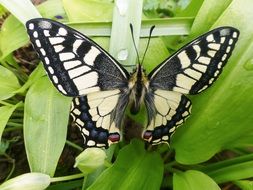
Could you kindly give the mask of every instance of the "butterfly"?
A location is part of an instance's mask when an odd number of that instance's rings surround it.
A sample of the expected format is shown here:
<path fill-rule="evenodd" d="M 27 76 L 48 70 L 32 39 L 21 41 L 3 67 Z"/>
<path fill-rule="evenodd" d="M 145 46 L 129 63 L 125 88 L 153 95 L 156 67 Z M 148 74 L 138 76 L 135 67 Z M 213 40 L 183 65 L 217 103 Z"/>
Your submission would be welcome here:
<path fill-rule="evenodd" d="M 84 147 L 106 147 L 121 140 L 121 128 L 126 108 L 130 106 L 131 113 L 135 114 L 139 112 L 141 105 L 145 105 L 147 114 L 147 125 L 143 128 L 142 137 L 143 139 L 153 145 L 164 143 L 169 143 L 171 135 L 175 132 L 176 128 L 182 124 L 190 114 L 191 106 L 191 102 L 185 95 L 195 95 L 210 87 L 220 74 L 229 57 L 230 57 L 239 36 L 239 31 L 232 27 L 220 27 L 206 33 L 187 44 L 165 60 L 155 68 L 147 75 L 141 63 L 137 64 L 135 70 L 131 74 L 116 60 L 96 43 L 86 36 L 75 30 L 65 25 L 53 20 L 42 18 L 35 18 L 26 23 L 27 31 L 34 47 L 43 63 L 49 77 L 54 85 L 60 93 L 67 96 L 74 97 L 72 102 L 71 115 L 74 121 L 79 128 L 84 140 Z"/>

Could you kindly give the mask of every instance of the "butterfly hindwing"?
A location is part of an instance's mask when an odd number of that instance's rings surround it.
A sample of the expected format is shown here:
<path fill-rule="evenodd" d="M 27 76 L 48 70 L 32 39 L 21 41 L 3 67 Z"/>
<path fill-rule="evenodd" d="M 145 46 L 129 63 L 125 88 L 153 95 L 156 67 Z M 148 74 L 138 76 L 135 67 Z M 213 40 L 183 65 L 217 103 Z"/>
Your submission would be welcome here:
<path fill-rule="evenodd" d="M 170 137 L 174 132 L 178 126 L 182 124 L 190 114 L 191 110 L 191 102 L 187 97 L 180 93 L 171 91 L 161 90 L 156 90 L 151 93 L 150 92 L 146 94 L 145 101 L 146 107 L 150 109 L 147 110 L 149 122 L 147 127 L 143 133 L 143 139 L 153 144 L 158 144 L 164 142 L 169 143 Z"/>
<path fill-rule="evenodd" d="M 77 31 L 61 23 L 47 19 L 37 18 L 28 21 L 26 25 L 32 43 L 35 49 L 38 53 L 51 80 L 58 90 L 65 95 L 74 97 L 102 90 L 110 90 L 127 86 L 127 80 L 129 76 L 128 72 L 123 68 L 105 51 L 93 41 Z"/>
<path fill-rule="evenodd" d="M 123 119 L 123 114 L 128 102 L 127 95 L 122 94 L 119 89 L 114 90 L 91 93 L 86 96 L 78 97 L 73 100 L 71 112 L 74 121 L 79 128 L 84 139 L 84 147 L 108 147 L 110 144 L 118 142 L 121 138 L 120 133 L 120 129 L 121 123 Z"/>
<path fill-rule="evenodd" d="M 239 33 L 237 29 L 230 27 L 221 27 L 213 30 L 199 37 L 183 47 L 178 51 L 166 60 L 161 64 L 156 67 L 148 76 L 150 80 L 150 84 L 151 88 L 168 90 L 175 91 L 185 94 L 195 94 L 199 93 L 209 87 L 218 77 L 231 54 L 238 39 Z"/>

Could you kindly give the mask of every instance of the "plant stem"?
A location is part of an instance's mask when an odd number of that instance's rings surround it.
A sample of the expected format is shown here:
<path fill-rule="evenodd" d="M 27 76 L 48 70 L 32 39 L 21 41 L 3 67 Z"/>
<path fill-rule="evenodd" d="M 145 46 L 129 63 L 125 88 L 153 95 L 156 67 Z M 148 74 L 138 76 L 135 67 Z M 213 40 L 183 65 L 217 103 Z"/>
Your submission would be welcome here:
<path fill-rule="evenodd" d="M 136 48 L 138 45 L 140 34 L 141 25 L 142 13 L 143 0 L 137 0 L 139 1 L 131 0 L 116 0 L 113 13 L 113 18 L 111 35 L 109 53 L 114 57 L 122 64 L 128 66 L 135 65 L 137 55 L 133 45 L 133 42 L 131 34 L 129 25 L 132 24 L 134 30 L 133 34 L 134 40 L 135 38 Z M 120 27 L 120 32 L 118 31 Z"/>
<path fill-rule="evenodd" d="M 12 167 L 11 170 L 8 175 L 5 179 L 4 181 L 6 181 L 10 178 L 14 171 L 15 167 L 15 159 L 11 158 L 8 154 L 4 153 L 3 155 L 8 159 L 8 161 L 12 163 Z"/>
<path fill-rule="evenodd" d="M 66 144 L 78 150 L 83 151 L 83 148 L 74 143 L 70 142 L 72 141 L 66 140 Z"/>
<path fill-rule="evenodd" d="M 67 176 L 59 177 L 55 177 L 51 178 L 51 182 L 53 183 L 54 182 L 65 181 L 81 178 L 86 176 L 82 173 L 78 173 L 80 174 L 75 174 Z"/>

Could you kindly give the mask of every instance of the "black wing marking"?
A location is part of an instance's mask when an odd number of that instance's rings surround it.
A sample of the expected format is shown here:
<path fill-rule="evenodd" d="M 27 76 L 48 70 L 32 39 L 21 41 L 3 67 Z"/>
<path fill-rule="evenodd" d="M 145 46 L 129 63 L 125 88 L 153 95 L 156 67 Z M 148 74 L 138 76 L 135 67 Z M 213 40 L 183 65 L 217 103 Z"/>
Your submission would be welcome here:
<path fill-rule="evenodd" d="M 129 75 L 127 71 L 114 59 L 109 54 L 93 41 L 77 31 L 58 22 L 52 20 L 41 18 L 37 18 L 28 21 L 26 24 L 27 30 L 34 48 L 38 53 L 51 80 L 58 90 L 65 95 L 70 96 L 78 96 L 101 90 L 111 90 L 127 86 Z"/>
<path fill-rule="evenodd" d="M 124 111 L 128 103 L 128 95 L 123 93 L 118 90 L 113 90 L 109 91 L 106 91 L 91 93 L 86 96 L 78 97 L 74 99 L 72 104 L 71 115 L 74 121 L 79 128 L 84 139 L 84 147 L 105 147 L 107 148 L 110 144 L 118 142 L 121 138 L 120 133 L 120 129 L 121 123 L 123 119 Z"/>
<path fill-rule="evenodd" d="M 221 72 L 223 67 L 226 63 L 231 54 L 238 39 L 239 33 L 237 29 L 230 27 L 221 27 L 213 30 L 199 37 L 183 47 L 173 55 L 166 60 L 155 68 L 148 76 L 150 80 L 150 87 L 154 89 L 161 89 L 175 91 L 185 94 L 195 94 L 199 93 L 210 86 L 217 78 Z"/>
<path fill-rule="evenodd" d="M 181 125 L 187 118 L 190 114 L 191 108 L 191 102 L 187 97 L 180 93 L 171 91 L 161 90 L 155 90 L 155 91 L 147 93 L 145 99 L 145 104 L 147 108 L 149 122 L 147 127 L 143 133 L 143 139 L 149 142 L 154 145 L 165 142 L 169 144 L 171 134 L 173 134 L 177 127 Z"/>

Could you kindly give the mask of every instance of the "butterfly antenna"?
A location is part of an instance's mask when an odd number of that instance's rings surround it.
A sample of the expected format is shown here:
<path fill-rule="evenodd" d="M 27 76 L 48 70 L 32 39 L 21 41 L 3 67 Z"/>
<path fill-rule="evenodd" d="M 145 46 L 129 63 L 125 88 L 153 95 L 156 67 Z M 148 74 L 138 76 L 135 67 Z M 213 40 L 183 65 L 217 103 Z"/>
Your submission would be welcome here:
<path fill-rule="evenodd" d="M 130 22 L 130 26 L 131 34 L 134 46 L 137 56 L 138 60 L 138 64 L 140 64 L 140 60 L 138 52 L 135 41 L 133 33 L 133 26 Z"/>
<path fill-rule="evenodd" d="M 155 27 L 155 25 L 153 25 L 150 29 L 148 40 L 144 54 L 142 59 L 141 64 L 141 66 L 143 62 L 147 51 L 149 46 L 152 33 Z"/>

